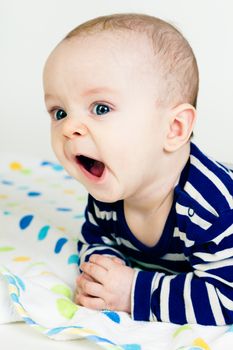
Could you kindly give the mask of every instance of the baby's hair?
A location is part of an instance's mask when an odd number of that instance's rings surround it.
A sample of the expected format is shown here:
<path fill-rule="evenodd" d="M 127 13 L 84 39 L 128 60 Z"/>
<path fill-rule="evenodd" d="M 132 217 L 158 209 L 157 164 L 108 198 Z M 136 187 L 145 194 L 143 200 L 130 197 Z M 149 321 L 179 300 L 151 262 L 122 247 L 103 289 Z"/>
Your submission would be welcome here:
<path fill-rule="evenodd" d="M 84 35 L 90 35 L 98 33 L 102 31 L 128 31 L 145 34 L 151 40 L 155 57 L 158 64 L 156 68 L 162 79 L 165 83 L 165 90 L 161 88 L 161 92 L 159 98 L 159 103 L 171 103 L 175 104 L 184 103 L 189 103 L 196 107 L 199 81 L 198 67 L 194 53 L 188 42 L 180 32 L 179 30 L 167 22 L 158 18 L 143 14 L 125 13 L 123 14 L 116 14 L 98 17 L 85 22 L 74 29 L 66 36 L 64 40 L 77 36 Z"/>

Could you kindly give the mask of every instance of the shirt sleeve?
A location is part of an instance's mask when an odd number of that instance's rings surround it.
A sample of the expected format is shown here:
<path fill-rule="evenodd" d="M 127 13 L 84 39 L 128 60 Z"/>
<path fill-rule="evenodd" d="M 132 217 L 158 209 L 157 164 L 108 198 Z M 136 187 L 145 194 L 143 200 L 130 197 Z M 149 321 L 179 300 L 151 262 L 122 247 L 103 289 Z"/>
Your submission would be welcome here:
<path fill-rule="evenodd" d="M 88 203 L 85 212 L 85 221 L 82 227 L 81 231 L 78 236 L 77 250 L 78 250 L 80 260 L 79 265 L 83 262 L 88 260 L 92 254 L 102 254 L 110 256 L 114 256 L 124 260 L 127 265 L 128 265 L 127 259 L 125 257 L 119 250 L 118 244 L 116 242 L 113 235 L 111 235 L 111 231 L 112 221 L 114 222 L 115 214 L 114 210 L 101 210 L 97 205 L 93 197 L 89 195 L 88 199 Z"/>
<path fill-rule="evenodd" d="M 132 293 L 132 316 L 134 320 L 173 322 L 179 324 L 192 323 L 196 323 L 204 325 L 224 325 L 233 323 L 233 210 L 229 210 L 219 217 L 214 224 L 191 246 L 189 241 L 189 255 L 186 256 L 190 263 L 191 271 L 187 273 L 182 273 L 175 275 L 169 275 L 165 273 L 158 272 L 140 271 L 136 271 Z"/>

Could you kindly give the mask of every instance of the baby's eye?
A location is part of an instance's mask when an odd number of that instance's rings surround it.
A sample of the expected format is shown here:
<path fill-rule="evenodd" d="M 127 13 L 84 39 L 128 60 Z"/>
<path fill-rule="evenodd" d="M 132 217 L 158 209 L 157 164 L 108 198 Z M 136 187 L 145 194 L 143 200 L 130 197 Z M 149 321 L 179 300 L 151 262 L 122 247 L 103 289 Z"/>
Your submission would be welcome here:
<path fill-rule="evenodd" d="M 96 104 L 93 109 L 93 112 L 97 115 L 103 115 L 109 113 L 111 110 L 112 109 L 108 106 L 104 104 Z"/>
<path fill-rule="evenodd" d="M 67 115 L 67 114 L 64 110 L 60 109 L 58 109 L 54 111 L 53 114 L 54 119 L 57 120 L 57 121 L 62 119 L 66 117 Z"/>

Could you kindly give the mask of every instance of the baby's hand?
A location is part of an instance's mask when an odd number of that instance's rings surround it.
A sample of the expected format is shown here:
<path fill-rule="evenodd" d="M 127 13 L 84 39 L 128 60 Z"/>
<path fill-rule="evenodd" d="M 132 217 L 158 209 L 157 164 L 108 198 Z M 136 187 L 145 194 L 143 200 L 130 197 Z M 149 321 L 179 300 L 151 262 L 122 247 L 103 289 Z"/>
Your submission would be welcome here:
<path fill-rule="evenodd" d="M 76 285 L 75 298 L 74 298 L 76 303 L 78 304 L 78 298 L 79 298 L 81 294 L 87 296 L 88 296 L 83 288 L 82 287 L 82 286 L 84 283 L 85 282 L 81 283 L 78 281 L 83 280 L 81 281 L 85 280 L 95 282 L 96 282 L 92 277 L 88 275 L 84 272 L 77 277 L 76 281 Z M 116 263 L 123 265 L 125 265 L 125 262 L 121 259 L 117 257 L 111 256 L 113 257 L 108 257 L 113 261 Z M 90 295 L 89 295 L 90 298 L 92 296 Z"/>
<path fill-rule="evenodd" d="M 77 286 L 76 303 L 77 303 L 86 307 L 99 310 L 107 309 L 111 310 L 124 311 L 130 313 L 131 311 L 131 291 L 134 274 L 134 270 L 132 268 L 125 266 L 124 262 L 120 259 L 115 257 L 113 258 L 95 254 L 93 254 L 87 263 L 84 263 L 80 266 L 83 272 L 77 279 Z"/>

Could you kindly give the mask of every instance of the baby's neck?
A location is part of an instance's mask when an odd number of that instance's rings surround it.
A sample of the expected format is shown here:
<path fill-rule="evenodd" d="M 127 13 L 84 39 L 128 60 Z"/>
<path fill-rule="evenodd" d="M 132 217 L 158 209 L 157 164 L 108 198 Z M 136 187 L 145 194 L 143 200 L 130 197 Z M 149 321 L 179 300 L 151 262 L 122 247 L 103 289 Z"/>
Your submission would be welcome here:
<path fill-rule="evenodd" d="M 125 218 L 129 228 L 136 238 L 144 244 L 150 247 L 156 246 L 163 232 L 166 221 L 172 206 L 173 200 L 174 188 L 178 182 L 181 173 L 189 157 L 190 149 L 189 144 L 186 148 L 174 156 L 169 158 L 165 163 L 167 163 L 167 167 L 165 166 L 163 170 L 165 170 L 155 181 L 144 188 L 135 196 L 124 200 L 124 210 Z"/>

